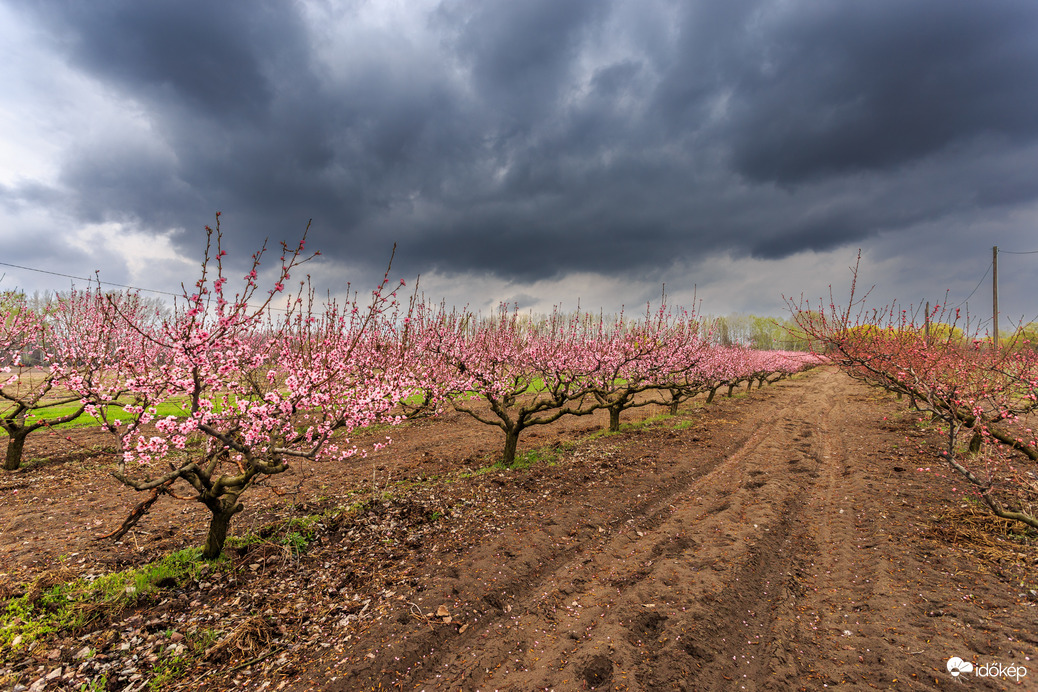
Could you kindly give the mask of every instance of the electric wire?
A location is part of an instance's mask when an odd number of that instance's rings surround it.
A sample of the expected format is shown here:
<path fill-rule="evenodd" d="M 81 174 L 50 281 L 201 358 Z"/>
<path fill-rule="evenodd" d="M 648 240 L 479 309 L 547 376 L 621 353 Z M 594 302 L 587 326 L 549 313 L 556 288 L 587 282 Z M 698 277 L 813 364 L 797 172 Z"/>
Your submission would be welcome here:
<path fill-rule="evenodd" d="M 990 262 L 984 274 L 978 282 L 976 286 L 967 297 L 958 304 L 950 309 L 955 310 L 966 304 L 969 299 L 977 292 L 987 277 L 993 266 L 993 262 Z"/>
<path fill-rule="evenodd" d="M 136 291 L 146 292 L 170 296 L 174 298 L 184 298 L 183 294 L 174 293 L 160 290 L 140 287 L 99 280 L 100 279 L 73 275 L 47 270 L 4 262 L 0 262 L 0 266 L 4 266 L 45 274 L 66 278 L 91 282 Z M 288 313 L 293 312 L 292 310 L 268 305 L 267 309 L 275 312 Z M 0 279 L 5 278 L 5 273 Z"/>
<path fill-rule="evenodd" d="M 180 294 L 154 289 L 145 288 L 121 284 L 105 281 L 99 279 L 72 275 L 20 265 L 3 262 L 0 262 L 0 265 L 29 271 L 57 276 L 67 278 L 91 282 L 122 288 L 171 296 L 180 298 Z"/>

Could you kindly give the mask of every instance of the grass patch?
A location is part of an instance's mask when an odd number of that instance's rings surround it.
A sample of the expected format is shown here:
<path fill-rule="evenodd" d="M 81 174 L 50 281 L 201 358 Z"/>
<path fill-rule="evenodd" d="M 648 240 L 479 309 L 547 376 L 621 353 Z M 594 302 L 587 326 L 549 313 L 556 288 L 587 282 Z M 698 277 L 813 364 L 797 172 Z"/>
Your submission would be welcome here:
<path fill-rule="evenodd" d="M 558 450 L 551 447 L 541 447 L 517 453 L 514 462 L 510 468 L 513 469 L 527 469 L 535 465 L 544 464 L 551 466 L 557 464 L 559 457 Z"/>
<path fill-rule="evenodd" d="M 184 645 L 172 650 L 167 650 L 163 656 L 156 661 L 151 671 L 151 678 L 148 683 L 148 690 L 159 690 L 170 684 L 182 678 L 190 671 L 198 666 L 204 655 L 221 637 L 222 631 L 210 628 L 203 628 L 185 635 Z"/>
<path fill-rule="evenodd" d="M 29 424 L 38 419 L 51 419 L 74 413 L 81 406 L 78 402 L 41 409 L 41 416 L 35 416 L 30 412 L 26 415 L 25 422 Z M 188 414 L 179 403 L 168 402 L 157 406 L 156 418 L 163 418 L 171 415 L 180 418 L 185 418 Z M 53 429 L 63 429 L 97 426 L 101 424 L 94 418 L 85 412 L 74 420 L 59 425 L 49 426 Z M 115 406 L 108 411 L 109 419 L 125 421 L 129 420 L 133 417 Z M 0 431 L 0 437 L 7 436 L 6 432 Z M 4 412 L 0 412 L 1 417 Z"/>
<path fill-rule="evenodd" d="M 228 536 L 224 549 L 248 549 L 261 545 L 274 545 L 287 550 L 293 556 L 298 556 L 308 551 L 319 530 L 325 527 L 325 522 L 329 522 L 346 513 L 355 512 L 367 505 L 369 501 L 360 501 L 346 508 L 333 508 L 321 513 L 291 518 L 263 526 L 258 531 L 241 536 Z"/>
<path fill-rule="evenodd" d="M 645 427 L 649 427 L 672 419 L 673 417 L 668 413 L 661 413 L 638 420 L 621 426 L 622 431 L 625 427 L 632 430 Z"/>
<path fill-rule="evenodd" d="M 619 431 L 610 431 L 606 427 L 588 434 L 581 439 L 586 440 L 591 440 L 619 435 L 664 423 L 674 420 L 675 416 L 669 413 L 661 413 L 637 420 L 628 422 L 621 422 Z M 694 421 L 684 421 L 675 424 L 671 427 L 681 430 L 694 425 Z"/>
<path fill-rule="evenodd" d="M 147 565 L 94 578 L 76 577 L 69 572 L 60 570 L 42 575 L 26 586 L 23 594 L 7 600 L 0 618 L 0 649 L 10 653 L 24 649 L 57 633 L 65 632 L 74 633 L 105 617 L 106 613 L 140 603 L 156 592 L 195 579 L 203 570 L 212 569 L 212 564 L 200 560 L 200 548 L 190 548 L 175 552 Z"/>
<path fill-rule="evenodd" d="M 628 429 L 629 423 L 621 423 L 620 430 L 618 431 L 611 431 L 606 427 L 587 434 L 583 439 L 588 440 L 588 441 L 607 437 L 620 435 Z"/>
<path fill-rule="evenodd" d="M 504 464 L 501 460 L 497 460 L 485 466 L 472 470 L 461 471 L 456 476 L 461 479 L 470 478 L 497 472 L 507 472 L 519 470 L 525 470 L 539 464 L 556 465 L 560 456 L 559 451 L 562 447 L 540 447 L 516 453 L 514 461 L 511 465 Z"/>
<path fill-rule="evenodd" d="M 286 551 L 293 556 L 298 556 L 307 552 L 321 530 L 325 529 L 343 516 L 360 513 L 374 504 L 394 497 L 394 491 L 383 490 L 344 506 L 337 506 L 314 514 L 292 517 L 265 525 L 256 530 L 241 536 L 228 536 L 225 545 L 225 550 L 247 551 L 259 546 L 266 545 L 275 546 Z M 394 484 L 396 490 L 423 484 L 409 480 Z M 367 493 L 366 489 L 357 489 L 351 495 Z"/>
<path fill-rule="evenodd" d="M 497 472 L 506 472 L 512 469 L 499 460 L 487 466 L 471 470 L 465 470 L 461 471 L 457 474 L 457 478 L 462 479 L 466 479 L 476 477 L 490 473 Z"/>

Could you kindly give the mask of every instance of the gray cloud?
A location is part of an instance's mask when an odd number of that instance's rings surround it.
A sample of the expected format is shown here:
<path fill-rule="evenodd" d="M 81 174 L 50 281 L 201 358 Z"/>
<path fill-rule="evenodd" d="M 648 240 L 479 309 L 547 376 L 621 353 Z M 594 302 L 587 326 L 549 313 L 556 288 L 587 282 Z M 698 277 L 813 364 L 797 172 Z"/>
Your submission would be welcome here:
<path fill-rule="evenodd" d="M 42 198 L 85 223 L 127 219 L 155 233 L 175 230 L 174 241 L 195 247 L 198 229 L 218 208 L 226 213 L 228 236 L 251 252 L 264 237 L 293 238 L 313 216 L 313 246 L 353 264 L 380 266 L 396 240 L 401 272 L 479 273 L 528 282 L 584 271 L 644 278 L 713 255 L 779 258 L 911 233 L 922 224 L 942 222 L 951 234 L 964 233 L 979 219 L 1036 203 L 1038 186 L 1033 153 L 1038 133 L 1038 5 L 1020 0 L 856 0 L 838 3 L 625 2 L 451 1 L 411 8 L 404 28 L 368 20 L 379 4 L 159 2 L 42 0 L 11 4 L 42 28 L 70 66 L 141 108 L 142 132 L 84 136 L 62 151 L 57 184 L 0 187 L 0 203 L 12 207 Z"/>
<path fill-rule="evenodd" d="M 305 45 L 305 35 L 298 16 L 293 13 L 290 5 L 276 2 L 234 3 L 212 3 L 201 0 L 159 0 L 146 5 L 118 0 L 102 0 L 88 4 L 67 0 L 31 4 L 67 43 L 70 59 L 94 74 L 168 108 L 181 108 L 218 120 L 228 119 L 256 121 L 264 117 L 279 86 L 277 81 L 286 75 L 274 73 L 291 54 L 293 49 Z M 295 60 L 297 69 L 306 67 Z"/>
<path fill-rule="evenodd" d="M 869 1 L 809 6 L 803 11 L 767 20 L 768 34 L 746 36 L 752 47 L 734 69 L 739 86 L 730 129 L 735 169 L 752 179 L 792 184 L 829 175 L 867 170 L 892 169 L 981 136 L 995 137 L 1006 147 L 1038 136 L 1038 50 L 1038 5 L 1022 2 L 999 2 L 980 5 L 969 1 L 899 3 Z"/>

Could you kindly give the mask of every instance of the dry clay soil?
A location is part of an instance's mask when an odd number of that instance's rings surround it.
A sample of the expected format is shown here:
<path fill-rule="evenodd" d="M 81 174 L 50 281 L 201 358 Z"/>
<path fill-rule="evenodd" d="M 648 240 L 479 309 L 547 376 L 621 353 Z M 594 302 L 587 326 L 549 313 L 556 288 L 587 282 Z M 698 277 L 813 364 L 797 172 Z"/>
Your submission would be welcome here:
<path fill-rule="evenodd" d="M 939 464 L 940 439 L 896 400 L 826 367 L 801 376 L 621 433 L 592 437 L 602 418 L 582 418 L 525 432 L 520 449 L 541 448 L 555 460 L 523 469 L 474 473 L 500 444 L 500 432 L 455 413 L 393 429 L 394 444 L 363 461 L 277 479 L 296 505 L 271 492 L 253 494 L 233 528 L 240 533 L 280 518 L 374 496 L 365 509 L 327 521 L 305 555 L 289 557 L 269 546 L 230 552 L 240 578 L 191 584 L 141 612 L 107 622 L 106 629 L 127 633 L 143 614 L 155 632 L 186 631 L 206 612 L 221 613 L 225 631 L 259 616 L 269 630 L 254 648 L 187 672 L 175 689 L 364 690 L 661 690 L 934 689 L 1038 689 L 1038 553 L 1033 540 L 1009 540 L 980 518 L 973 533 L 959 530 L 971 516 L 958 483 Z M 203 526 L 197 508 L 165 498 L 120 545 L 92 542 L 90 530 L 112 529 L 138 497 L 120 490 L 90 465 L 104 460 L 81 451 L 75 459 L 42 464 L 0 480 L 0 557 L 9 577 L 47 569 L 60 554 L 81 571 L 129 563 L 201 541 Z M 1022 679 L 949 674 L 945 663 L 952 657 L 1027 669 Z M 60 440 L 31 440 L 29 453 L 57 455 Z M 80 643 L 54 648 L 73 671 L 68 653 Z"/>

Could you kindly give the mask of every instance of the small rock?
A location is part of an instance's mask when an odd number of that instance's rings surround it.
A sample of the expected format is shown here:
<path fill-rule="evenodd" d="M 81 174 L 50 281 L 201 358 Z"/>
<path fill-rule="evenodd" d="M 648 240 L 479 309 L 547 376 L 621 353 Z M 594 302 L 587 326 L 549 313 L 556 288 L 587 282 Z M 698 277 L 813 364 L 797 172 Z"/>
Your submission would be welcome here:
<path fill-rule="evenodd" d="M 79 660 L 85 659 L 89 657 L 91 652 L 91 648 L 87 646 L 80 649 L 80 650 L 75 653 L 74 657 Z"/>
<path fill-rule="evenodd" d="M 48 681 L 53 680 L 61 676 L 63 669 L 60 667 L 54 669 L 43 678 Z"/>

